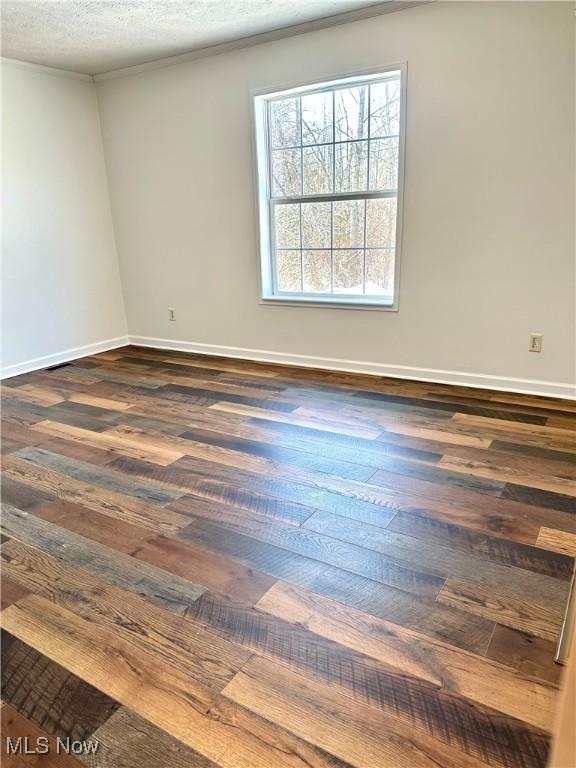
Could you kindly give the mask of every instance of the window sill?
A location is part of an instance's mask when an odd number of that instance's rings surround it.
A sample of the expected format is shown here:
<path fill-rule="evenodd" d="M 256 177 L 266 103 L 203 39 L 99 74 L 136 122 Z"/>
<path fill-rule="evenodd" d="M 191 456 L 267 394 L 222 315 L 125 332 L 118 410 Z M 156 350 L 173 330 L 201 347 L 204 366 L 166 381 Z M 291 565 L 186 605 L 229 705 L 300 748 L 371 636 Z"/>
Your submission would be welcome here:
<path fill-rule="evenodd" d="M 297 297 L 268 296 L 260 298 L 260 304 L 272 306 L 310 307 L 312 308 L 372 310 L 398 312 L 398 306 L 392 300 L 372 299 L 356 299 L 326 298 L 320 299 L 316 296 L 310 298 L 302 297 Z"/>

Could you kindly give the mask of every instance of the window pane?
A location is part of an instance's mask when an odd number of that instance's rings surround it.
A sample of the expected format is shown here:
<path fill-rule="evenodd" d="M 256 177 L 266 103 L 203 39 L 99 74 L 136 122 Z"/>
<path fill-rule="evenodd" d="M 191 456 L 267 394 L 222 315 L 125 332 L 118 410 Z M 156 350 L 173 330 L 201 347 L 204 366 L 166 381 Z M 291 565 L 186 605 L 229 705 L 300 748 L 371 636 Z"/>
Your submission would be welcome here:
<path fill-rule="evenodd" d="M 353 303 L 366 299 L 386 303 L 393 298 L 396 249 L 397 209 L 402 181 L 398 170 L 401 114 L 402 74 L 397 68 L 373 77 L 323 83 L 295 90 L 256 96 L 256 133 L 258 160 L 259 200 L 269 206 L 261 211 L 261 239 L 269 264 L 263 263 L 263 297 L 295 297 L 326 302 L 330 298 Z"/>
<path fill-rule="evenodd" d="M 332 142 L 333 138 L 333 96 L 331 92 L 317 93 L 302 97 L 302 144 L 315 144 L 328 142 Z"/>
<path fill-rule="evenodd" d="M 331 255 L 329 250 L 310 250 L 303 252 L 303 291 L 311 293 L 322 293 L 331 292 Z"/>
<path fill-rule="evenodd" d="M 386 295 L 392 297 L 394 290 L 394 250 L 370 250 L 366 251 L 366 295 Z"/>
<path fill-rule="evenodd" d="M 363 251 L 359 250 L 345 250 L 343 251 L 334 251 L 334 293 L 359 294 L 363 294 L 363 274 L 364 268 Z"/>
<path fill-rule="evenodd" d="M 370 141 L 370 190 L 375 190 L 396 189 L 398 184 L 398 138 L 392 138 L 390 139 L 379 139 Z"/>
<path fill-rule="evenodd" d="M 300 208 L 299 204 L 288 204 L 284 205 L 274 205 L 274 220 L 276 243 L 276 248 L 300 248 Z"/>
<path fill-rule="evenodd" d="M 302 244 L 304 248 L 329 248 L 331 244 L 331 202 L 323 203 L 302 203 Z"/>
<path fill-rule="evenodd" d="M 335 145 L 335 180 L 336 192 L 353 192 L 366 190 L 367 180 L 367 141 L 344 143 Z"/>
<path fill-rule="evenodd" d="M 277 278 L 278 290 L 284 292 L 299 292 L 302 290 L 301 273 L 301 252 L 298 250 L 294 251 L 276 250 L 277 266 Z"/>
<path fill-rule="evenodd" d="M 396 198 L 382 198 L 367 201 L 366 247 L 393 247 L 395 243 L 396 227 L 396 213 L 397 203 Z"/>
<path fill-rule="evenodd" d="M 399 135 L 400 129 L 400 79 L 370 85 L 370 137 Z"/>
<path fill-rule="evenodd" d="M 366 85 L 352 88 L 341 89 L 335 90 L 335 141 L 341 141 L 367 137 L 368 113 L 368 89 Z"/>
<path fill-rule="evenodd" d="M 293 196 L 301 194 L 301 158 L 300 149 L 289 149 L 287 150 L 273 150 L 272 155 L 272 192 L 273 196 Z"/>
<path fill-rule="evenodd" d="M 272 147 L 282 147 L 295 146 L 300 144 L 299 100 L 297 97 L 270 102 L 270 128 Z"/>
<path fill-rule="evenodd" d="M 334 217 L 333 222 L 333 244 L 334 248 L 352 248 L 364 246 L 364 200 L 345 200 L 343 201 L 335 201 L 333 204 Z"/>
<path fill-rule="evenodd" d="M 305 147 L 303 150 L 303 156 L 304 194 L 324 194 L 332 191 L 333 157 L 333 146 L 330 145 Z"/>

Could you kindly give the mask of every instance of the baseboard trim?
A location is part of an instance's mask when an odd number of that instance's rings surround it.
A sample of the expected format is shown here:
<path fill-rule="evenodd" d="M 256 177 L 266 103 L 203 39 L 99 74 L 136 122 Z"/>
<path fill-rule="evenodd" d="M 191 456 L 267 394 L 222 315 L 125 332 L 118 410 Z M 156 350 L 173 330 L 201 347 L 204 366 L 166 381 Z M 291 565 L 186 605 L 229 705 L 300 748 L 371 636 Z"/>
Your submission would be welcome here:
<path fill-rule="evenodd" d="M 130 343 L 128 336 L 122 336 L 69 349 L 49 355 L 40 357 L 19 363 L 3 367 L 0 371 L 0 379 L 5 379 L 18 375 L 43 369 L 50 366 L 71 361 L 72 360 L 106 351 L 120 347 L 125 346 Z"/>
<path fill-rule="evenodd" d="M 576 385 L 566 383 L 497 376 L 456 371 L 452 371 L 360 361 L 283 353 L 271 351 L 173 340 L 142 336 L 129 336 L 129 343 L 140 346 L 199 354 L 318 369 L 325 369 L 337 371 L 422 381 L 433 383 L 450 384 L 476 388 L 567 399 L 576 399 Z"/>
<path fill-rule="evenodd" d="M 576 385 L 567 383 L 505 377 L 465 372 L 386 364 L 326 357 L 301 355 L 264 350 L 181 341 L 143 336 L 122 336 L 66 350 L 5 367 L 0 370 L 0 379 L 4 379 L 132 344 L 145 347 L 185 352 L 202 355 L 240 359 L 284 365 L 344 372 L 438 383 L 566 399 L 576 399 Z"/>

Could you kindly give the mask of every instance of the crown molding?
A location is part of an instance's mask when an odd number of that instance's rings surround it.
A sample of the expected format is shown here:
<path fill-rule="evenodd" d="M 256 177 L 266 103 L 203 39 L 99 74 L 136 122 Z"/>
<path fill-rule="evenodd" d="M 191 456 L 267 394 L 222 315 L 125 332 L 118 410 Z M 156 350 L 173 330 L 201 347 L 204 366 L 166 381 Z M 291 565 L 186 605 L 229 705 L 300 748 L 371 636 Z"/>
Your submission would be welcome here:
<path fill-rule="evenodd" d="M 149 71 L 192 61 L 287 38 L 296 36 L 328 28 L 429 4 L 436 0 L 392 0 L 370 6 L 274 30 L 192 50 L 182 54 L 166 57 L 141 64 L 113 70 L 103 73 L 94 75 L 93 80 L 99 82 L 118 78 L 138 75 Z"/>
<path fill-rule="evenodd" d="M 0 57 L 1 66 L 8 65 L 40 72 L 54 76 L 83 81 L 86 82 L 94 82 L 93 76 L 86 74 L 47 66 L 12 58 L 4 57 Z"/>

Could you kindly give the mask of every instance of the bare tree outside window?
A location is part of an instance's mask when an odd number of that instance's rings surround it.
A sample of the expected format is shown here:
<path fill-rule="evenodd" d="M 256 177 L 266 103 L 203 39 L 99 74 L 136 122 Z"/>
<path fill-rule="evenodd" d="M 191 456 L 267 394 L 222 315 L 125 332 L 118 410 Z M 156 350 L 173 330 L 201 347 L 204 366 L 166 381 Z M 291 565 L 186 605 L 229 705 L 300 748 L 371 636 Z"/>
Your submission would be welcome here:
<path fill-rule="evenodd" d="M 272 291 L 275 296 L 327 296 L 371 299 L 391 303 L 394 299 L 402 94 L 402 72 L 394 70 L 364 80 L 310 87 L 288 95 L 269 94 L 263 98 L 263 132 L 259 152 L 265 156 L 268 206 L 271 237 L 270 247 Z"/>

